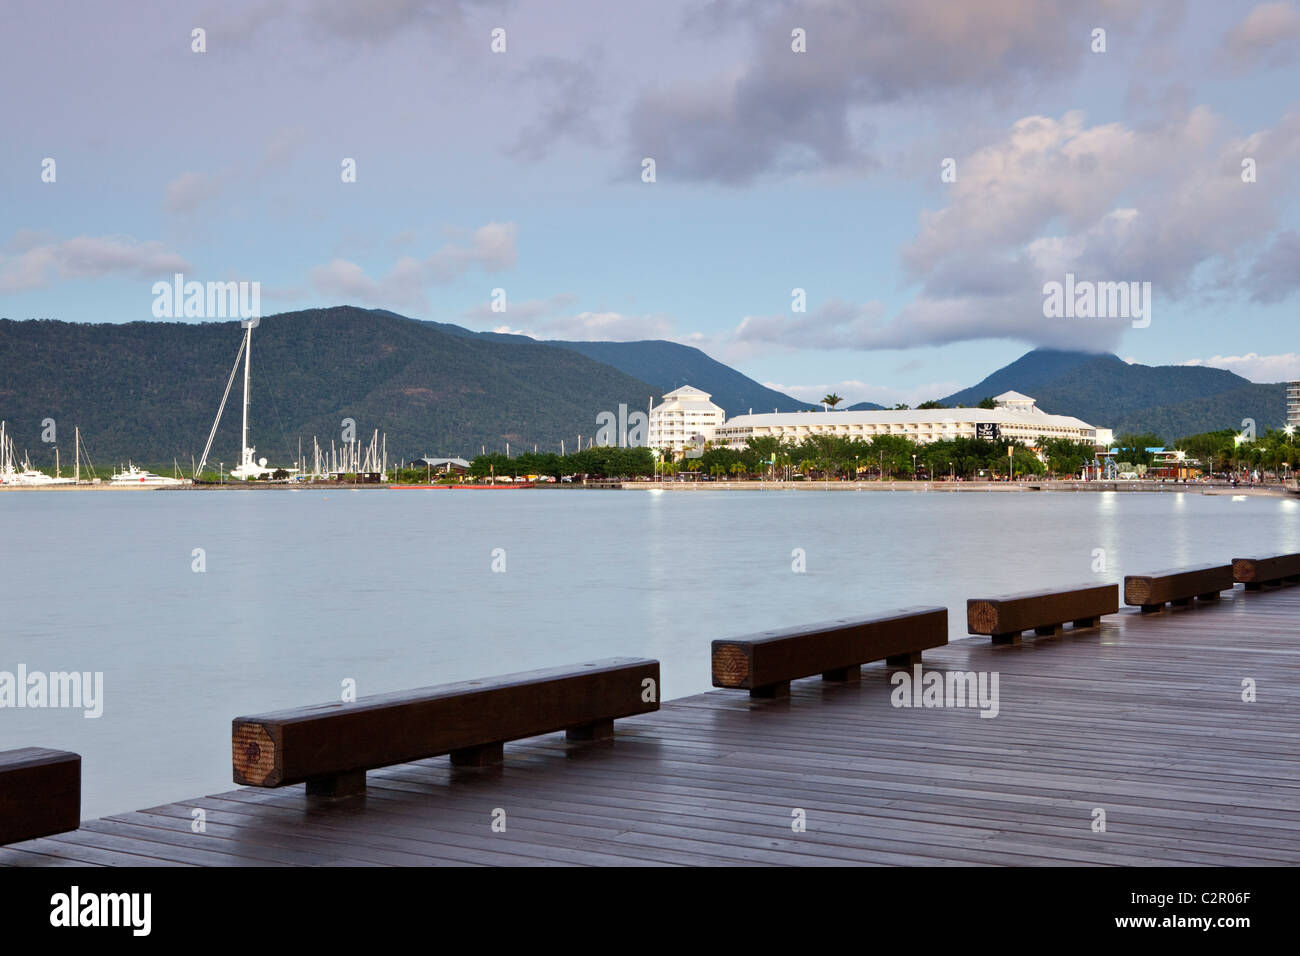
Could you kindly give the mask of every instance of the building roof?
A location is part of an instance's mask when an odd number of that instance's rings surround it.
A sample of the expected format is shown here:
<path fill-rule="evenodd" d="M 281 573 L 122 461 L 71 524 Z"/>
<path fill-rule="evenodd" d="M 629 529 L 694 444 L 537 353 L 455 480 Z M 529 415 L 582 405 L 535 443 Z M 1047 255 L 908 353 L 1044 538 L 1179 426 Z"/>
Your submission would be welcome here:
<path fill-rule="evenodd" d="M 677 411 L 684 411 L 689 410 L 713 413 L 723 413 L 723 409 L 710 401 L 710 394 L 687 385 L 664 394 L 664 399 L 660 404 L 652 406 L 652 412 Z"/>
<path fill-rule="evenodd" d="M 456 467 L 468 468 L 470 463 L 464 459 L 458 458 L 436 458 L 422 457 L 424 458 L 413 459 L 410 465 L 422 464 L 433 467 L 439 467 L 449 465 Z"/>
<path fill-rule="evenodd" d="M 684 385 L 664 394 L 664 399 L 699 399 L 707 401 L 711 397 L 710 394 L 688 385 Z"/>
<path fill-rule="evenodd" d="M 1029 425 L 1036 424 L 1087 429 L 1096 429 L 1091 425 L 1074 417 L 1048 414 L 1035 406 L 1025 407 L 1000 407 L 992 409 L 966 408 L 849 411 L 772 413 L 741 415 L 726 420 L 723 427 L 780 427 L 791 428 L 800 426 L 827 425 L 943 424 L 945 421 Z"/>
<path fill-rule="evenodd" d="M 1017 404 L 1026 403 L 1033 405 L 1036 401 L 1035 399 L 1013 390 L 1009 390 L 993 398 L 996 403 L 1013 403 Z"/>

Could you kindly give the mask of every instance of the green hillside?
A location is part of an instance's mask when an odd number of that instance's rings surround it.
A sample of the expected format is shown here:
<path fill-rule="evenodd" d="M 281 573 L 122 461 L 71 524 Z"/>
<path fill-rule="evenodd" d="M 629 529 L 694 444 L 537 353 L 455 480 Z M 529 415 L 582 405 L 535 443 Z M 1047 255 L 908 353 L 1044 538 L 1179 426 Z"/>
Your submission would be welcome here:
<path fill-rule="evenodd" d="M 253 336 L 252 437 L 258 456 L 283 464 L 296 457 L 300 436 L 309 455 L 313 434 L 325 445 L 340 440 L 342 419 L 355 419 L 357 436 L 367 441 L 375 428 L 386 433 L 392 461 L 426 455 L 475 455 L 485 446 L 490 450 L 558 449 L 562 438 L 571 448 L 579 433 L 591 437 L 600 411 L 643 407 L 654 387 L 568 349 L 527 341 L 502 341 L 449 334 L 434 324 L 347 306 L 265 317 Z M 38 466 L 53 465 L 53 447 L 40 442 L 42 419 L 55 418 L 62 461 L 70 461 L 74 425 L 79 425 L 91 456 L 102 467 L 128 460 L 158 464 L 179 459 L 188 471 L 190 458 L 200 456 L 240 343 L 239 323 L 138 322 L 125 324 L 0 320 L 0 418 L 7 421 L 20 455 L 25 449 Z M 236 381 L 210 461 L 238 461 L 240 381 Z"/>
<path fill-rule="evenodd" d="M 1168 442 L 1187 435 L 1224 428 L 1240 428 L 1243 418 L 1253 418 L 1260 430 L 1285 424 L 1285 384 L 1256 384 L 1227 370 L 1199 366 L 1148 366 L 1126 363 L 1114 355 L 1036 349 L 985 378 L 982 382 L 943 399 L 944 405 L 974 405 L 982 399 L 1011 389 L 1032 396 L 1044 411 L 1074 416 L 1101 427 L 1111 427 L 1118 433 L 1154 432 Z"/>

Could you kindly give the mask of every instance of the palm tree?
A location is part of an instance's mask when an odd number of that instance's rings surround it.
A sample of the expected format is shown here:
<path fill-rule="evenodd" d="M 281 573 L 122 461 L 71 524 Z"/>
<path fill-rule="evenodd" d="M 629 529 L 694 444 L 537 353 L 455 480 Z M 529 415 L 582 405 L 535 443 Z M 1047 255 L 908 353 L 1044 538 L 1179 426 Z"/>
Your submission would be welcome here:
<path fill-rule="evenodd" d="M 734 462 L 730 469 L 731 474 L 739 477 L 744 475 L 747 470 L 745 465 L 740 462 Z"/>
<path fill-rule="evenodd" d="M 832 409 L 844 400 L 835 393 L 831 393 L 823 397 L 821 401 L 823 405 L 828 406 Z"/>

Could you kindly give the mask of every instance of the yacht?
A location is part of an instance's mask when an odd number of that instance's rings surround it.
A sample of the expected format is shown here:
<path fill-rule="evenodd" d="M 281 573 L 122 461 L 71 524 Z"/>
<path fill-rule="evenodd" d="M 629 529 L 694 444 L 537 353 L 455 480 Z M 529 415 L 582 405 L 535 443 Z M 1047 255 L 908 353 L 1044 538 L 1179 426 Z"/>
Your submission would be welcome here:
<path fill-rule="evenodd" d="M 185 480 L 162 476 L 143 470 L 133 464 L 129 464 L 126 468 L 112 475 L 109 483 L 113 486 L 176 486 L 186 484 Z"/>

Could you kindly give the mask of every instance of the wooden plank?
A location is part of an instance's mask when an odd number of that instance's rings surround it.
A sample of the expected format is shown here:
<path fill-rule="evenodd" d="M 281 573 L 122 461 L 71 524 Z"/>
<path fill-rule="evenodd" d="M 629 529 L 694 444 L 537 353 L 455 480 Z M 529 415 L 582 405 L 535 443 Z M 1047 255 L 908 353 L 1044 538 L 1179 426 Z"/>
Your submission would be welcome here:
<path fill-rule="evenodd" d="M 767 631 L 743 637 L 712 641 L 712 682 L 715 687 L 748 688 L 755 697 L 788 692 L 790 681 L 821 673 L 824 680 L 857 680 L 862 664 L 882 660 L 904 667 L 920 661 L 920 652 L 947 644 L 947 607 L 906 608 L 865 619 L 841 619 L 807 626 Z"/>
<path fill-rule="evenodd" d="M 0 866 L 96 863 L 115 865 L 427 865 L 1239 865 L 1300 865 L 1300 660 L 1294 648 L 1300 588 L 1248 596 L 1238 589 L 1193 615 L 1116 615 L 1077 640 L 1002 647 L 967 638 L 931 649 L 926 670 L 998 671 L 1001 679 L 999 716 L 984 720 L 975 708 L 895 708 L 888 665 L 867 665 L 855 683 L 793 678 L 786 701 L 712 692 L 678 700 L 620 722 L 620 746 L 576 746 L 557 730 L 504 745 L 507 762 L 484 769 L 428 758 L 374 770 L 364 802 L 302 802 L 300 789 L 247 789 L 95 821 L 75 833 L 0 848 Z M 1241 674 L 1255 675 L 1269 691 L 1248 706 L 1238 696 Z M 188 830 L 194 805 L 209 810 L 207 835 Z M 507 811 L 508 828 L 494 833 L 488 823 L 495 807 Z M 1095 806 L 1107 810 L 1107 833 L 1090 830 Z M 795 807 L 808 816 L 805 832 L 789 826 Z"/>
<path fill-rule="evenodd" d="M 579 665 L 546 669 L 363 698 L 353 703 L 333 703 L 234 719 L 232 732 L 234 778 L 237 783 L 268 787 L 360 774 L 362 783 L 367 769 L 452 753 L 456 763 L 481 763 L 485 753 L 499 758 L 501 742 L 561 730 L 590 731 L 607 721 L 658 710 L 659 662 L 645 659 L 616 658 Z"/>
<path fill-rule="evenodd" d="M 31 747 L 0 752 L 0 846 L 77 829 L 80 817 L 81 757 L 70 752 Z"/>
<path fill-rule="evenodd" d="M 1059 634 L 1064 624 L 1073 622 L 1077 628 L 1094 627 L 1102 616 L 1118 612 L 1118 584 L 1106 584 L 1047 592 L 1028 592 L 997 597 L 969 599 L 967 605 L 968 631 L 973 634 L 991 635 L 996 643 L 1017 643 L 1021 633 L 1031 629 L 1041 636 Z"/>
<path fill-rule="evenodd" d="M 1158 610 L 1167 603 L 1189 604 L 1195 599 L 1206 601 L 1218 601 L 1220 592 L 1233 589 L 1234 583 L 1233 564 L 1207 564 L 1191 568 L 1156 572 L 1150 574 L 1126 576 L 1124 580 L 1124 600 L 1126 605 L 1140 607 L 1147 613 Z"/>
<path fill-rule="evenodd" d="M 1233 558 L 1232 563 L 1235 582 L 1242 583 L 1250 590 L 1255 590 L 1267 584 L 1294 583 L 1300 581 L 1300 552 L 1266 557 L 1253 557 Z"/>

